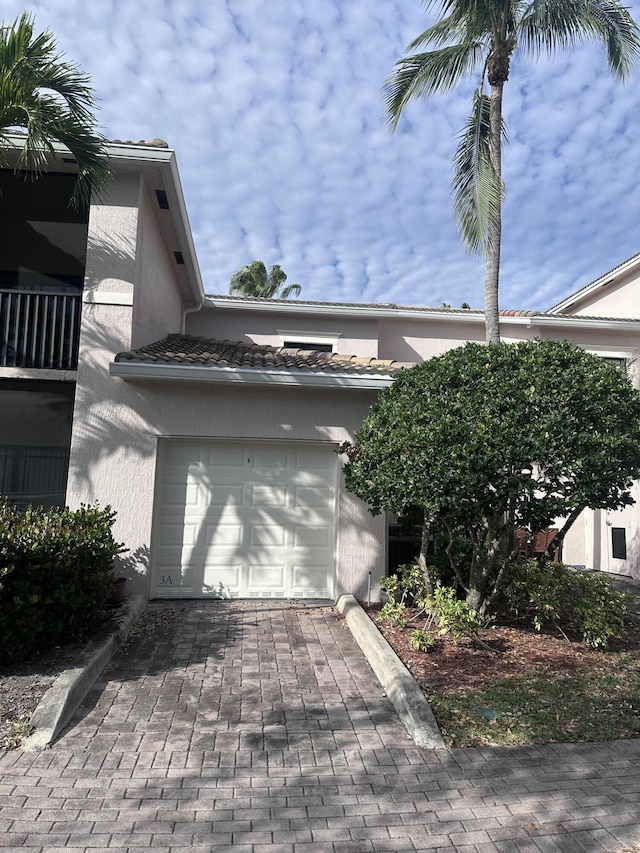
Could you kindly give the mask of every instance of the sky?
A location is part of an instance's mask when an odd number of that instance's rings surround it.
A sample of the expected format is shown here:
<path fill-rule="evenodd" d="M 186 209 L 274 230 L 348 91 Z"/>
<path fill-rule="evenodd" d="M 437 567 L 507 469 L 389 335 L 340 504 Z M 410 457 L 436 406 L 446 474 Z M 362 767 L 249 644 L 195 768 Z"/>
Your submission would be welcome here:
<path fill-rule="evenodd" d="M 137 140 L 161 137 L 175 152 L 206 293 L 226 294 L 232 272 L 255 259 L 282 266 L 290 282 L 302 285 L 301 299 L 341 302 L 483 307 L 483 261 L 466 253 L 457 234 L 450 193 L 455 138 L 465 124 L 477 80 L 470 79 L 449 94 L 414 102 L 405 109 L 396 133 L 389 132 L 384 115 L 384 82 L 412 40 L 436 19 L 418 0 L 44 0 L 23 6 L 25 0 L 0 0 L 0 17 L 6 24 L 26 10 L 35 16 L 36 30 L 51 29 L 62 52 L 90 75 L 97 99 L 100 130 L 110 139 Z M 504 94 L 504 115 L 510 133 L 502 164 L 507 194 L 504 207 L 500 308 L 544 310 L 640 251 L 640 70 L 624 85 L 611 78 L 602 46 L 591 42 L 574 51 L 537 61 L 515 56 Z M 625 4 L 640 22 L 640 0 Z"/>

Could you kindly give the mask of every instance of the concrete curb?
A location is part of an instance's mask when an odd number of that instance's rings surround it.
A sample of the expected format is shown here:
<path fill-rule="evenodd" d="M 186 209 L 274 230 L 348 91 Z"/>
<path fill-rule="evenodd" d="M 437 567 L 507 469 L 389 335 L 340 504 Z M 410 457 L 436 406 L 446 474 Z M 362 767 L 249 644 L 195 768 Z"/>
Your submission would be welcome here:
<path fill-rule="evenodd" d="M 29 722 L 35 728 L 35 732 L 22 743 L 22 750 L 35 751 L 48 748 L 58 736 L 114 654 L 127 637 L 136 621 L 147 605 L 146 598 L 141 595 L 135 595 L 125 600 L 117 616 L 87 647 L 76 661 L 74 666 L 61 674 L 45 694 L 35 710 Z"/>
<path fill-rule="evenodd" d="M 432 711 L 421 689 L 404 665 L 361 607 L 353 595 L 347 594 L 341 596 L 336 603 L 336 609 L 344 618 L 356 641 L 363 652 L 386 693 L 392 702 L 408 734 L 419 747 L 431 749 L 447 749 Z"/>

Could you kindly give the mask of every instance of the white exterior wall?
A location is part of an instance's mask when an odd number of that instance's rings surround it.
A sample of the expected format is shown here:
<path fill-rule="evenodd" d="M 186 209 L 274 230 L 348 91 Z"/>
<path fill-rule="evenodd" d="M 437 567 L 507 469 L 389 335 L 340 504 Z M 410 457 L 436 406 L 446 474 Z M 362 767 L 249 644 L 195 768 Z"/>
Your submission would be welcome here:
<path fill-rule="evenodd" d="M 107 199 L 90 209 L 85 289 L 84 293 L 67 495 L 69 506 L 98 501 L 102 507 L 109 504 L 119 513 L 115 536 L 134 550 L 141 545 L 149 551 L 151 512 L 144 494 L 152 494 L 155 453 L 155 437 L 138 393 L 109 377 L 109 365 L 117 353 L 180 330 L 181 305 L 169 258 L 158 231 L 155 219 L 139 174 L 122 172 L 109 188 Z M 143 571 L 144 550 L 139 553 L 138 568 L 129 570 L 132 577 Z M 152 470 L 148 477 L 145 462 Z"/>
<path fill-rule="evenodd" d="M 237 309 L 205 307 L 200 311 L 186 317 L 186 333 L 221 340 L 237 341 L 262 345 L 281 346 L 279 330 L 287 332 L 287 338 L 294 339 L 298 336 L 311 336 L 315 333 L 327 334 L 340 333 L 335 350 L 339 354 L 378 358 L 378 324 L 374 318 L 352 318 L 341 316 L 320 316 L 272 311 L 250 311 L 246 309 Z"/>
<path fill-rule="evenodd" d="M 145 191 L 144 185 L 140 183 L 136 259 L 136 282 L 134 292 L 134 302 L 132 340 L 132 347 L 136 348 L 163 338 L 168 334 L 180 332 L 182 305 L 174 275 L 175 259 L 169 254 L 160 234 L 151 201 Z"/>

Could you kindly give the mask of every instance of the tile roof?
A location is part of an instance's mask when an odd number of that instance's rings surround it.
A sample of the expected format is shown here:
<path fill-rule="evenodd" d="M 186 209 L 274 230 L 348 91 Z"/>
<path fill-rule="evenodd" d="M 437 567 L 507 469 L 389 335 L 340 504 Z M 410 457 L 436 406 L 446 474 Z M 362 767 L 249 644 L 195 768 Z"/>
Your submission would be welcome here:
<path fill-rule="evenodd" d="M 291 371 L 299 370 L 305 371 L 359 375 L 387 375 L 411 367 L 412 363 L 323 352 L 312 350 L 286 348 L 240 342 L 222 341 L 187 335 L 172 334 L 162 340 L 131 351 L 117 353 L 115 362 L 128 362 L 148 364 L 165 364 L 219 368 L 246 368 Z"/>
<path fill-rule="evenodd" d="M 484 309 L 472 309 L 447 307 L 409 306 L 390 303 L 358 303 L 317 301 L 297 299 L 278 299 L 259 297 L 243 297 L 226 294 L 214 295 L 208 294 L 204 297 L 212 307 L 217 299 L 240 304 L 260 303 L 273 305 L 292 306 L 304 306 L 326 308 L 353 308 L 367 310 L 383 309 L 392 311 L 431 314 L 471 315 L 482 319 L 484 315 Z M 526 318 L 543 321 L 548 319 L 555 320 L 567 320 L 592 321 L 612 323 L 640 324 L 640 318 L 605 317 L 596 315 L 568 314 L 557 315 L 547 311 L 541 311 L 529 309 L 504 309 L 499 311 L 500 317 L 506 320 L 513 318 Z"/>
<path fill-rule="evenodd" d="M 139 147 L 139 146 L 150 147 L 154 147 L 168 149 L 169 147 L 168 143 L 164 140 L 160 138 L 152 138 L 154 139 L 136 141 L 115 139 L 111 140 L 107 140 L 107 144 L 122 145 L 127 145 Z"/>
<path fill-rule="evenodd" d="M 268 304 L 295 305 L 327 307 L 377 309 L 420 311 L 427 313 L 463 313 L 483 315 L 483 309 L 452 308 L 444 306 L 438 307 L 416 306 L 408 306 L 391 303 L 365 303 L 343 302 L 330 302 L 317 300 L 269 298 L 261 297 L 247 297 L 232 295 L 228 294 L 206 294 L 206 300 L 221 300 L 240 303 L 254 302 Z"/>

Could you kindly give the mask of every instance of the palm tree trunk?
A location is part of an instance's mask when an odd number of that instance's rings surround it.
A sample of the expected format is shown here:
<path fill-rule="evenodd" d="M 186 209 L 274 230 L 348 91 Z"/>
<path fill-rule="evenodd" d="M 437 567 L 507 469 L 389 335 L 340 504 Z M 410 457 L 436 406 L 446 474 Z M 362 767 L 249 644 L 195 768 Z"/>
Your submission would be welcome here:
<path fill-rule="evenodd" d="M 500 259 L 501 247 L 501 200 L 494 221 L 489 223 L 487 249 L 485 263 L 484 302 L 486 334 L 486 343 L 491 344 L 500 344 L 499 313 L 498 297 L 499 293 Z M 490 156 L 497 181 L 501 182 L 501 152 L 502 108 L 503 83 L 491 84 L 490 112 L 490 137 L 489 142 Z"/>

